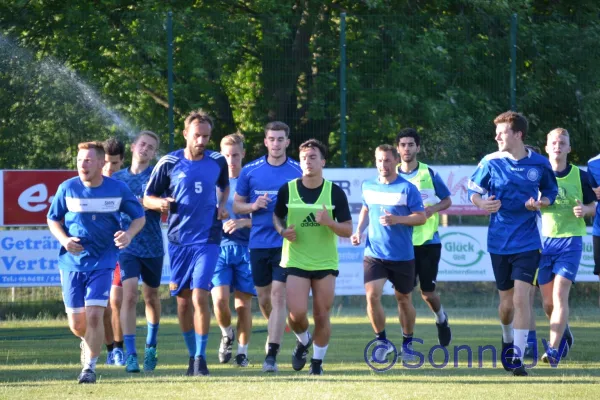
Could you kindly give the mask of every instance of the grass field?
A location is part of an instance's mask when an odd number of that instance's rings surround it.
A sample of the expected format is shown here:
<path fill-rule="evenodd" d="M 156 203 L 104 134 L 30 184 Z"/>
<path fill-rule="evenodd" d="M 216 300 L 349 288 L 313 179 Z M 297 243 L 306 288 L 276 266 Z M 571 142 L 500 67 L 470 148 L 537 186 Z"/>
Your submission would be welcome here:
<path fill-rule="evenodd" d="M 78 340 L 70 334 L 65 320 L 30 320 L 2 322 L 0 326 L 0 399 L 58 399 L 117 398 L 138 399 L 244 398 L 252 400 L 260 398 L 286 399 L 299 398 L 344 399 L 367 398 L 382 399 L 395 398 L 436 399 L 505 398 L 525 399 L 538 398 L 598 398 L 600 394 L 600 349 L 597 345 L 600 331 L 600 313 L 597 308 L 573 310 L 571 321 L 575 344 L 568 358 L 555 369 L 541 363 L 531 369 L 529 377 L 513 377 L 503 370 L 499 362 L 494 369 L 489 351 L 483 355 L 482 368 L 478 367 L 477 346 L 499 345 L 501 335 L 494 308 L 448 310 L 454 338 L 449 350 L 449 362 L 445 368 L 434 368 L 427 359 L 429 351 L 437 343 L 436 330 L 431 313 L 419 308 L 415 336 L 423 340 L 424 344 L 415 344 L 415 350 L 424 354 L 425 361 L 422 367 L 415 369 L 406 368 L 399 363 L 385 373 L 373 372 L 364 361 L 364 348 L 374 336 L 363 310 L 346 310 L 333 318 L 333 335 L 324 365 L 325 376 L 309 377 L 306 369 L 300 372 L 293 371 L 290 364 L 290 355 L 295 342 L 293 334 L 287 332 L 278 360 L 280 372 L 275 375 L 266 375 L 261 372 L 266 335 L 265 320 L 256 317 L 249 353 L 252 365 L 245 369 L 218 364 L 217 351 L 220 335 L 219 328 L 213 325 L 209 342 L 208 359 L 211 376 L 207 378 L 192 378 L 183 376 L 187 363 L 187 354 L 175 319 L 170 317 L 162 320 L 159 336 L 159 365 L 153 374 L 126 374 L 123 368 L 100 365 L 97 370 L 98 385 L 78 385 L 75 380 L 80 370 Z M 473 368 L 468 368 L 466 350 L 460 351 L 458 367 L 454 367 L 454 346 L 469 345 L 473 350 Z M 397 319 L 388 317 L 388 338 L 397 343 L 401 342 Z M 539 339 L 548 337 L 548 325 L 543 316 L 537 315 Z M 138 351 L 145 335 L 145 324 L 138 320 Z M 438 349 L 432 358 L 437 365 L 442 364 L 445 355 Z M 385 310 L 388 316 L 394 315 L 394 308 Z M 103 351 L 100 362 L 106 359 Z"/>

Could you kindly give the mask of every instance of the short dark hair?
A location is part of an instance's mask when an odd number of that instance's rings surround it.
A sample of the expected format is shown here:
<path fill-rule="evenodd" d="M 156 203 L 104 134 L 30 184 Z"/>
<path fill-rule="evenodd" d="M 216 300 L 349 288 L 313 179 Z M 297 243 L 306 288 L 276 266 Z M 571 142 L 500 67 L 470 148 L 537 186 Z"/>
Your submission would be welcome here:
<path fill-rule="evenodd" d="M 413 128 L 408 127 L 410 128 L 405 128 L 401 130 L 400 131 L 397 135 L 396 138 L 396 146 L 398 146 L 400 142 L 400 139 L 404 138 L 409 137 L 413 138 L 417 146 L 420 146 L 420 137 L 416 130 Z"/>
<path fill-rule="evenodd" d="M 301 144 L 299 147 L 299 153 L 300 153 L 305 150 L 309 149 L 314 148 L 318 149 L 321 155 L 322 159 L 327 159 L 327 154 L 328 150 L 326 145 L 320 141 L 316 139 L 312 138 L 314 139 L 309 139 Z"/>
<path fill-rule="evenodd" d="M 400 157 L 396 147 L 393 146 L 388 144 L 381 144 L 375 149 L 375 153 L 379 152 L 377 151 L 386 152 L 391 152 L 394 157 L 394 158 L 398 159 Z"/>
<path fill-rule="evenodd" d="M 107 155 L 112 156 L 120 156 L 121 161 L 125 156 L 125 146 L 123 142 L 119 139 L 115 137 L 111 137 L 104 142 L 104 151 Z"/>
<path fill-rule="evenodd" d="M 279 121 L 273 121 L 268 123 L 265 127 L 265 137 L 267 133 L 270 130 L 276 131 L 283 130 L 285 133 L 286 138 L 289 137 L 290 129 L 288 125 L 283 122 Z"/>
<path fill-rule="evenodd" d="M 89 142 L 83 142 L 78 144 L 78 150 L 87 150 L 94 149 L 97 156 L 99 160 L 100 159 L 104 162 L 105 155 L 104 144 L 103 142 L 97 141 L 93 141 Z"/>
<path fill-rule="evenodd" d="M 521 132 L 522 134 L 523 141 L 528 131 L 528 120 L 521 114 L 517 112 L 513 111 L 507 111 L 497 116 L 494 120 L 494 124 L 497 125 L 501 123 L 509 123 L 510 129 L 514 132 Z"/>
<path fill-rule="evenodd" d="M 200 110 L 195 110 L 191 112 L 186 118 L 184 124 L 184 131 L 187 131 L 189 127 L 193 122 L 202 123 L 206 123 L 210 125 L 211 131 L 214 127 L 214 122 L 211 116 L 203 110 L 199 109 Z"/>

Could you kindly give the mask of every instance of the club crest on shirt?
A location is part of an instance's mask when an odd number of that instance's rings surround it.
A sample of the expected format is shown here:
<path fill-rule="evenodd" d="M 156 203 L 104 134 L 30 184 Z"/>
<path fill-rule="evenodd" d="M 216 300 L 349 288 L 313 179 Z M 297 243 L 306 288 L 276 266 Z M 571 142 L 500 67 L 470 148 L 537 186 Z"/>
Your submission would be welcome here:
<path fill-rule="evenodd" d="M 538 170 L 534 168 L 530 168 L 527 173 L 527 177 L 530 181 L 534 182 L 538 180 L 539 174 Z"/>

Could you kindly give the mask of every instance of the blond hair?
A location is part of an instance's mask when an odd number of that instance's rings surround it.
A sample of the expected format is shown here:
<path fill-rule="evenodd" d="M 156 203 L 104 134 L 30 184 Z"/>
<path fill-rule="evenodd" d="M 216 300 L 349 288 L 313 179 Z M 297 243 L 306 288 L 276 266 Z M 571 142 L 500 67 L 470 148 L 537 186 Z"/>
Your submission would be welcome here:
<path fill-rule="evenodd" d="M 570 138 L 569 133 L 566 129 L 558 127 L 554 129 L 547 134 L 547 137 L 549 137 L 552 135 L 565 136 Z"/>
<path fill-rule="evenodd" d="M 223 146 L 229 145 L 231 146 L 235 145 L 239 145 L 241 149 L 244 149 L 244 136 L 239 132 L 235 132 L 237 133 L 230 134 L 223 137 L 220 143 L 220 147 L 223 148 Z"/>
<path fill-rule="evenodd" d="M 87 150 L 94 149 L 97 156 L 97 157 L 103 161 L 104 161 L 105 156 L 104 143 L 99 141 L 91 141 L 89 142 L 83 142 L 78 144 L 78 150 Z"/>
<path fill-rule="evenodd" d="M 159 136 L 155 133 L 151 131 L 147 130 L 141 130 L 135 138 L 133 142 L 133 143 L 137 143 L 139 139 L 143 136 L 147 136 L 153 138 L 157 143 L 157 148 L 160 147 L 160 141 Z"/>

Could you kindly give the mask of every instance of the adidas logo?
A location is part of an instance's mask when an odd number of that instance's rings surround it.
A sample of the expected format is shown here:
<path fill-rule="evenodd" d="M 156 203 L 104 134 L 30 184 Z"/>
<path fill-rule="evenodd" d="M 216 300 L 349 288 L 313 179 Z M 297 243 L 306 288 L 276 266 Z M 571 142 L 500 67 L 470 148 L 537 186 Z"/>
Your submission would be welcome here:
<path fill-rule="evenodd" d="M 177 177 L 177 179 L 181 179 L 186 178 L 186 174 L 184 172 L 180 172 L 180 173 Z"/>
<path fill-rule="evenodd" d="M 320 226 L 320 224 L 316 222 L 316 219 L 314 213 L 310 213 L 303 221 L 301 224 L 301 227 L 316 227 Z"/>

